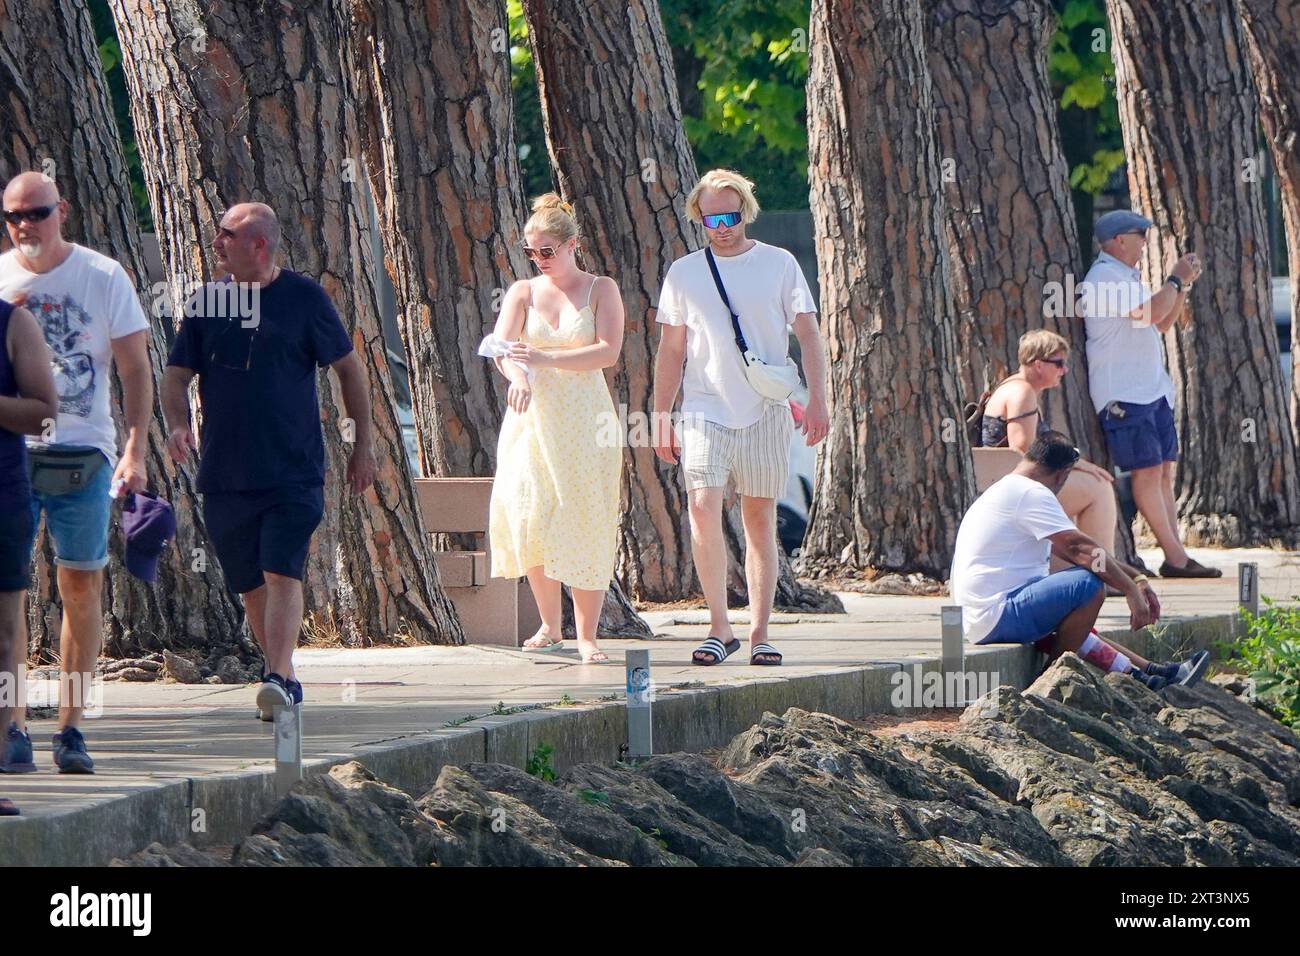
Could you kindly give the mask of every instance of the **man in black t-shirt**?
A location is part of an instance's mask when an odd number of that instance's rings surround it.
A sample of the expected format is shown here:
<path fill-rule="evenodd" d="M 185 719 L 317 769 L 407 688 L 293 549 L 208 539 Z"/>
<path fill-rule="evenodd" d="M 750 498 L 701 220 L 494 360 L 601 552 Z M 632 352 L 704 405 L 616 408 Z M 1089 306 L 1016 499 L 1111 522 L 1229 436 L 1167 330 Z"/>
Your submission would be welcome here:
<path fill-rule="evenodd" d="M 229 587 L 243 596 L 248 622 L 264 653 L 267 673 L 256 698 L 260 717 L 271 721 L 275 707 L 301 703 L 303 693 L 291 663 L 303 614 L 302 578 L 312 535 L 322 516 L 325 458 L 316 380 L 316 368 L 329 366 L 337 373 L 354 441 L 346 476 L 353 493 L 360 493 L 372 483 L 375 471 L 367 381 L 351 341 L 324 289 L 312 279 L 274 265 L 281 232 L 273 210 L 259 202 L 233 206 L 224 216 L 214 243 L 217 271 L 229 273 L 225 280 L 207 285 L 189 301 L 163 377 L 162 400 L 168 427 L 168 449 L 174 460 L 182 463 L 196 447 L 190 424 L 188 384 L 197 373 L 202 411 L 197 488 L 203 495 L 203 515 Z"/>

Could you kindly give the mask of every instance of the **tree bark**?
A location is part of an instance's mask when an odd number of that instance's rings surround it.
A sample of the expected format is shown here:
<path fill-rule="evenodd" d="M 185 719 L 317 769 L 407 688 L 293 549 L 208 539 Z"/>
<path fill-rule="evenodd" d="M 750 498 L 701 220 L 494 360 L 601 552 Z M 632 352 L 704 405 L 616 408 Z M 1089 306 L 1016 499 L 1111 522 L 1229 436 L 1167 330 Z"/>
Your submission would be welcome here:
<path fill-rule="evenodd" d="M 110 108 L 90 17 L 80 0 L 0 0 L 0 178 L 0 183 L 25 170 L 46 171 L 72 206 L 65 237 L 119 260 L 148 301 L 148 284 L 120 138 Z M 146 464 L 152 489 L 171 502 L 178 521 L 177 540 L 160 561 L 158 580 L 153 586 L 135 579 L 123 567 L 121 537 L 112 533 L 104 596 L 105 653 L 126 658 L 165 648 L 196 647 L 219 653 L 235 649 L 240 617 L 216 566 L 196 567 L 193 555 L 210 551 L 205 525 L 194 504 L 193 476 L 189 468 L 177 467 L 166 453 L 162 420 L 156 404 L 147 440 Z M 35 581 L 28 600 L 31 651 L 38 659 L 50 660 L 58 651 L 61 614 L 48 535 L 37 546 Z M 156 391 L 166 353 L 165 321 L 159 320 L 150 328 L 149 353 Z M 121 431 L 122 395 L 115 376 L 113 410 Z"/>
<path fill-rule="evenodd" d="M 1149 285 L 1158 287 L 1179 254 L 1196 251 L 1205 266 L 1188 299 L 1189 324 L 1166 332 L 1165 342 L 1178 399 L 1176 413 L 1181 448 L 1175 487 L 1178 509 L 1188 543 L 1236 547 L 1294 538 L 1300 518 L 1300 492 L 1294 443 L 1285 405 L 1277 340 L 1271 317 L 1268 248 L 1256 157 L 1259 118 L 1236 3 L 1231 0 L 1190 0 L 1176 5 L 1150 0 L 1106 0 L 1114 46 L 1117 92 L 1133 205 L 1155 222 L 1142 267 Z"/>
<path fill-rule="evenodd" d="M 350 72 L 358 91 L 362 142 L 380 217 L 386 267 L 394 283 L 409 369 L 421 463 L 425 476 L 492 476 L 506 389 L 492 363 L 475 355 L 480 339 L 492 329 L 507 284 L 533 271 L 519 248 L 526 214 L 516 160 L 505 6 L 495 0 L 450 0 L 416 5 L 395 0 L 345 0 Z"/>
<path fill-rule="evenodd" d="M 863 5 L 843 0 L 814 0 L 811 21 L 809 107 L 811 200 L 821 281 L 822 320 L 829 344 L 832 409 L 831 435 L 819 458 L 813 511 L 804 549 L 808 566 L 827 571 L 858 570 L 870 578 L 887 573 L 946 578 L 959 520 L 975 494 L 969 448 L 961 421 L 956 370 L 955 324 L 944 232 L 945 212 L 934 129 L 934 109 L 919 5 L 898 0 Z"/>
<path fill-rule="evenodd" d="M 345 411 L 336 376 L 324 370 L 319 381 L 327 460 L 325 518 L 314 539 L 304 586 L 310 627 L 349 646 L 388 641 L 398 635 L 421 642 L 460 644 L 464 638 L 452 607 L 441 590 L 418 510 L 394 405 L 391 379 L 377 312 L 371 251 L 371 206 L 359 150 L 352 90 L 342 65 L 340 23 L 333 0 L 297 4 L 196 0 L 111 0 L 123 51 L 142 164 L 155 214 L 163 260 L 179 316 L 186 283 L 211 279 L 206 251 L 224 210 L 238 201 L 263 201 L 278 211 L 283 229 L 282 264 L 320 281 L 344 318 L 369 384 L 378 472 L 372 489 L 353 496 L 343 482 L 351 446 L 343 440 Z"/>
<path fill-rule="evenodd" d="M 1057 25 L 1049 0 L 926 0 L 928 62 L 933 84 L 939 154 L 948 212 L 946 230 L 957 314 L 958 373 L 962 394 L 974 399 L 1018 368 L 1017 341 L 1025 332 L 1045 327 L 1071 341 L 1070 369 L 1062 387 L 1043 393 L 1045 420 L 1072 436 L 1085 455 L 1103 461 L 1104 443 L 1089 396 L 1082 323 L 1074 317 L 1071 299 L 1062 294 L 1071 275 L 1083 278 L 1068 171 L 1055 121 L 1056 105 L 1046 72 L 1048 50 Z M 1069 312 L 1056 310 L 1055 302 L 1064 303 Z"/>
<path fill-rule="evenodd" d="M 948 212 L 946 231 L 957 315 L 958 377 L 961 395 L 973 401 L 1018 368 L 1018 338 L 1034 328 L 1055 331 L 1071 343 L 1070 367 L 1061 387 L 1042 393 L 1043 420 L 1071 437 L 1087 458 L 1107 468 L 1110 459 L 1089 393 L 1083 321 L 1076 314 L 1073 290 L 1085 272 L 1067 166 L 1056 121 L 1056 100 L 1047 77 L 1047 57 L 1056 29 L 1056 17 L 1049 0 L 925 0 L 928 66 L 932 76 L 941 172 Z M 1120 522 L 1118 544 L 1121 558 L 1133 555 L 1132 529 Z"/>
<path fill-rule="evenodd" d="M 1258 95 L 1260 112 L 1279 182 L 1287 241 L 1291 291 L 1291 338 L 1292 372 L 1291 417 L 1293 440 L 1300 449 L 1300 362 L 1297 358 L 1297 318 L 1300 314 L 1300 80 L 1300 0 L 1239 0 L 1253 75 Z"/>
<path fill-rule="evenodd" d="M 564 196 L 572 202 L 585 232 L 585 263 L 596 272 L 613 276 L 622 288 L 627 319 L 621 360 L 611 376 L 616 403 L 626 412 L 631 438 L 651 436 L 651 428 L 637 429 L 637 415 L 653 426 L 653 371 L 656 340 L 655 303 L 663 277 L 672 261 L 700 247 L 700 233 L 687 219 L 684 200 L 699 176 L 682 125 L 671 56 L 656 0 L 631 0 L 622 6 L 591 4 L 577 0 L 524 0 L 525 9 L 551 163 Z M 629 594 L 642 601 L 673 601 L 699 592 L 691 554 L 687 498 L 677 470 L 662 467 L 647 440 L 633 445 L 625 468 L 617 577 Z M 797 581 L 787 561 L 782 560 L 778 604 L 801 609 L 839 607 L 838 599 Z M 729 515 L 730 597 L 739 604 L 747 602 L 738 514 Z"/>

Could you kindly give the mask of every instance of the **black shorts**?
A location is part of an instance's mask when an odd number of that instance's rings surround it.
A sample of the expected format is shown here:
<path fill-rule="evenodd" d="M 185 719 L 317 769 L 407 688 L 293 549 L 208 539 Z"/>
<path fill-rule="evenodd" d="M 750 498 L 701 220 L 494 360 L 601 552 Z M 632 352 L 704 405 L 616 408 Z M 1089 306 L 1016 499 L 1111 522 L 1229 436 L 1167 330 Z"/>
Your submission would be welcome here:
<path fill-rule="evenodd" d="M 22 508 L 0 508 L 0 592 L 24 591 L 29 587 L 33 537 L 33 520 L 30 507 L 24 502 Z"/>
<path fill-rule="evenodd" d="M 302 580 L 311 538 L 323 515 L 323 487 L 294 485 L 275 489 L 245 492 L 210 492 L 203 495 L 203 517 L 229 588 L 241 594 L 254 590 L 264 583 L 264 571 Z"/>

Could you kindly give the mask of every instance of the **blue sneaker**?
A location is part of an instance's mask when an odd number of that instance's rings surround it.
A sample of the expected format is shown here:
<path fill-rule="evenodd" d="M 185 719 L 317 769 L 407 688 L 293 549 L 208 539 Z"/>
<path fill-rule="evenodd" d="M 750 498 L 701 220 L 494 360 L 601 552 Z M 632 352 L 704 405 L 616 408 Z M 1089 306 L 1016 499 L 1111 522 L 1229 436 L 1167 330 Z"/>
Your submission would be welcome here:
<path fill-rule="evenodd" d="M 15 722 L 11 722 L 6 733 L 3 743 L 3 749 L 0 753 L 0 773 L 26 773 L 35 772 L 33 749 L 29 735 L 18 728 Z"/>
<path fill-rule="evenodd" d="M 256 702 L 260 719 L 267 722 L 274 721 L 274 708 L 292 706 L 294 699 L 291 691 L 285 678 L 275 673 L 268 673 L 260 687 L 256 698 Z"/>
<path fill-rule="evenodd" d="M 303 691 L 302 684 L 295 679 L 286 679 L 286 686 L 290 693 L 294 705 L 300 705 L 303 701 Z"/>
<path fill-rule="evenodd" d="M 60 773 L 83 774 L 94 774 L 93 761 L 86 751 L 84 737 L 77 727 L 66 727 L 53 737 L 54 757 Z"/>

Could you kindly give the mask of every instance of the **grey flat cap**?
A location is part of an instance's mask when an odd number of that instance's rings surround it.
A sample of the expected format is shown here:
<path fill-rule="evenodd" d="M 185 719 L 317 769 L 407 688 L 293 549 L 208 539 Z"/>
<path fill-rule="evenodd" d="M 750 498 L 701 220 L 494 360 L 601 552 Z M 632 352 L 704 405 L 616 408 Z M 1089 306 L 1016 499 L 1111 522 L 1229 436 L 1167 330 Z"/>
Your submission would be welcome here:
<path fill-rule="evenodd" d="M 1099 243 L 1103 243 L 1112 239 L 1119 235 L 1132 232 L 1144 231 L 1152 226 L 1152 221 L 1130 210 L 1113 210 L 1099 217 L 1094 226 L 1094 235 Z"/>

